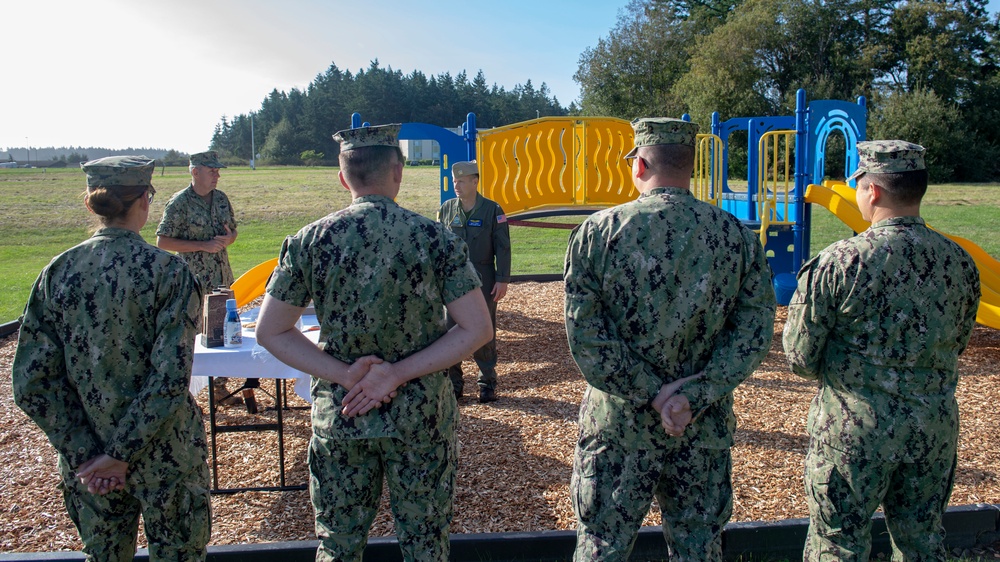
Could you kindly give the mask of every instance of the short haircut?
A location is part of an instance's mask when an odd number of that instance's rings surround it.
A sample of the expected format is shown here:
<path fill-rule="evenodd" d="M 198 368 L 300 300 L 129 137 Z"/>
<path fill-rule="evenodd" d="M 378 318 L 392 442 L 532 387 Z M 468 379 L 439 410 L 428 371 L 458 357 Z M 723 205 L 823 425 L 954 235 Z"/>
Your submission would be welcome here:
<path fill-rule="evenodd" d="M 869 181 L 882 187 L 887 193 L 892 201 L 898 204 L 910 206 L 919 204 L 926 192 L 928 184 L 928 171 L 925 169 L 891 173 L 867 173 L 863 176 L 869 176 Z"/>
<path fill-rule="evenodd" d="M 346 151 L 342 151 L 339 156 L 340 167 L 351 187 L 358 188 L 375 186 L 386 178 L 392 166 L 398 163 L 404 163 L 404 157 L 401 149 L 397 146 L 365 146 Z"/>
<path fill-rule="evenodd" d="M 643 158 L 647 161 L 648 166 L 655 170 L 659 170 L 675 174 L 693 171 L 695 151 L 693 146 L 678 144 L 671 144 L 669 145 L 653 145 L 645 147 Z"/>

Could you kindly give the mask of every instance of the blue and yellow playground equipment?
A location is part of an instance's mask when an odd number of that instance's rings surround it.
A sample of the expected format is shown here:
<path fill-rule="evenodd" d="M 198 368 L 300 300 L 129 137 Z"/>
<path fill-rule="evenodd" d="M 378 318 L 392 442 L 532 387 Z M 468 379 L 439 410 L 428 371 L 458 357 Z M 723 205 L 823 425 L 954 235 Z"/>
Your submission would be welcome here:
<path fill-rule="evenodd" d="M 867 113 L 863 96 L 856 103 L 834 100 L 817 100 L 807 103 L 805 90 L 797 91 L 795 116 L 763 117 L 739 117 L 720 122 L 718 112 L 712 115 L 711 132 L 698 135 L 695 168 L 691 189 L 696 197 L 730 212 L 759 234 L 774 275 L 774 288 L 780 304 L 787 304 L 795 288 L 795 274 L 810 255 L 811 204 L 822 205 L 857 233 L 868 229 L 855 203 L 854 188 L 844 182 L 824 180 L 827 145 L 832 136 L 843 137 L 846 149 L 843 177 L 847 177 L 858 167 L 857 142 L 865 139 Z M 565 227 L 574 225 L 533 222 L 538 218 L 589 213 L 635 199 L 638 195 L 630 179 L 630 168 L 623 158 L 633 147 L 633 131 L 628 121 L 615 118 L 573 117 L 545 117 L 478 132 L 474 113 L 469 114 L 460 134 L 429 124 L 406 123 L 401 126 L 400 140 L 434 140 L 440 144 L 440 201 L 455 197 L 449 172 L 453 162 L 477 159 L 480 171 L 480 193 L 502 205 L 511 225 Z M 972 255 L 980 271 L 982 291 L 977 322 L 1000 330 L 1000 263 L 972 241 L 949 235 Z M 734 132 L 747 134 L 748 171 L 746 181 L 729 182 L 729 146 Z M 352 115 L 352 127 L 363 126 L 360 114 Z"/>

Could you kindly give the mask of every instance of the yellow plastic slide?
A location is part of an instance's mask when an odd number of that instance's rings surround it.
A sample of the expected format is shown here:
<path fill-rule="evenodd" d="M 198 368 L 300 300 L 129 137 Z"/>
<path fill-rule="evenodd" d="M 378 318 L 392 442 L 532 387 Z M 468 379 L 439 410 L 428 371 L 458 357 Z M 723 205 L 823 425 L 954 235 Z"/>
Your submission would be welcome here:
<path fill-rule="evenodd" d="M 1000 262 L 991 256 L 976 244 L 964 238 L 941 233 L 962 246 L 973 258 L 980 272 L 982 291 L 976 322 L 1000 330 Z M 853 188 L 841 182 L 830 182 L 823 185 L 812 184 L 807 187 L 805 198 L 806 202 L 821 205 L 826 208 L 856 232 L 862 232 L 870 226 L 862 217 L 855 200 Z"/>
<path fill-rule="evenodd" d="M 263 295 L 268 281 L 278 262 L 277 257 L 255 266 L 235 280 L 231 288 L 234 293 L 238 307 L 242 307 L 252 301 L 259 296 Z"/>

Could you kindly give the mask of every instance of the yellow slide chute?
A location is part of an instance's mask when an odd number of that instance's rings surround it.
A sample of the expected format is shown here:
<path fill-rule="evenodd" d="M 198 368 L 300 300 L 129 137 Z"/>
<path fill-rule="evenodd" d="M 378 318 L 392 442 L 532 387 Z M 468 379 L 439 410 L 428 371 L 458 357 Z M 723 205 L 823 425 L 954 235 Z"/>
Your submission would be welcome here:
<path fill-rule="evenodd" d="M 940 233 L 957 243 L 972 256 L 980 272 L 982 291 L 976 322 L 1000 330 L 1000 262 L 991 256 L 978 245 L 967 239 L 942 232 Z M 855 200 L 854 189 L 841 182 L 827 182 L 823 185 L 810 184 L 807 188 L 804 200 L 808 203 L 818 204 L 829 210 L 855 232 L 862 232 L 870 226 L 862 217 Z"/>
<path fill-rule="evenodd" d="M 231 288 L 234 293 L 238 307 L 242 307 L 264 294 L 267 283 L 278 262 L 278 258 L 273 258 L 255 266 L 235 280 Z"/>

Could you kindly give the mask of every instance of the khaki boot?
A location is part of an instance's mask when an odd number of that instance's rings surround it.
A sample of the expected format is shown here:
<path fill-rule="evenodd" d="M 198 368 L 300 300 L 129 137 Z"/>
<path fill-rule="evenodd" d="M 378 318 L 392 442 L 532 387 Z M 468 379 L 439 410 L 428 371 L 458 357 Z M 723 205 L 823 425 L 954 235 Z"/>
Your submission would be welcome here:
<path fill-rule="evenodd" d="M 216 378 L 213 382 L 213 386 L 212 390 L 215 401 L 217 405 L 226 406 L 233 406 L 240 405 L 244 402 L 237 396 L 231 396 L 226 387 L 226 379 L 222 378 Z"/>

